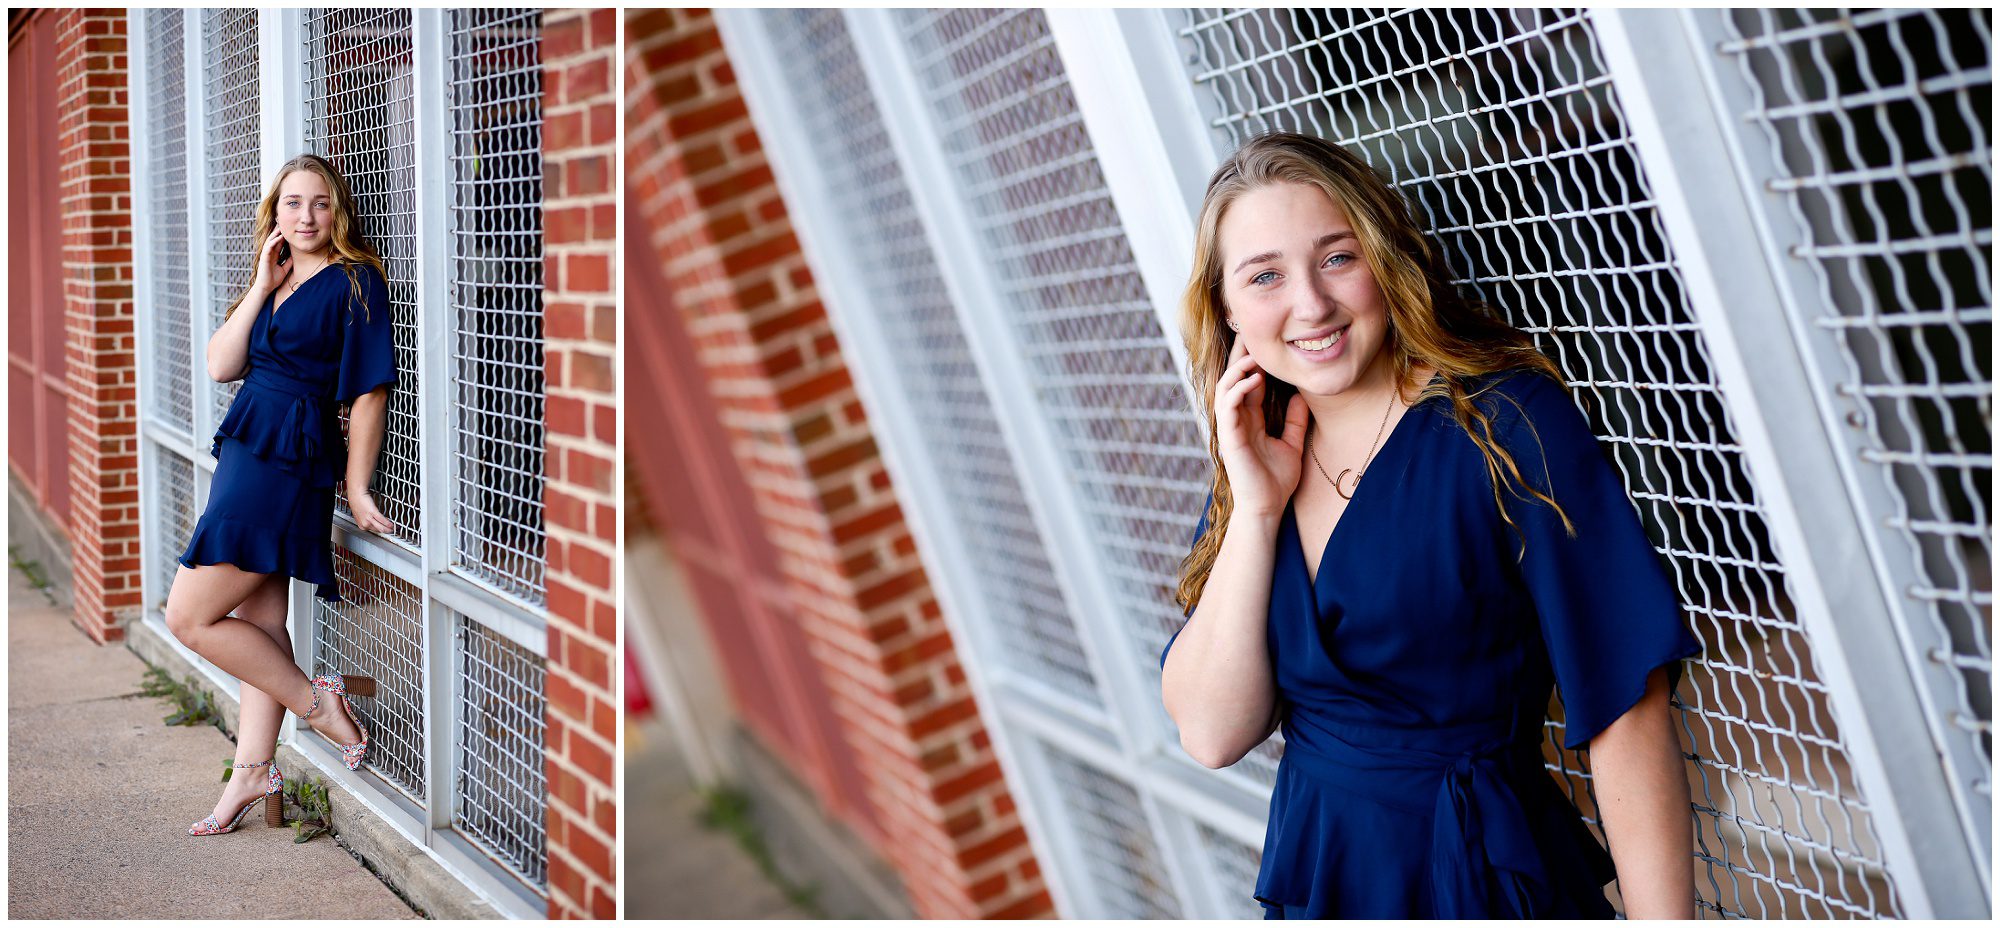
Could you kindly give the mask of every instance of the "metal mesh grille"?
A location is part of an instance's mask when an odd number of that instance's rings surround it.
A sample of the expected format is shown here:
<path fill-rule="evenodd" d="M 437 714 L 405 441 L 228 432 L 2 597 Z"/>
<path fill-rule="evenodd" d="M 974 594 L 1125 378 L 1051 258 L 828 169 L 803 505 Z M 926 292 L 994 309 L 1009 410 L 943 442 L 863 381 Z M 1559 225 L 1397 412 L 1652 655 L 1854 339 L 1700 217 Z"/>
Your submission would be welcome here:
<path fill-rule="evenodd" d="M 810 122 L 802 136 L 813 140 L 834 210 L 843 217 L 839 234 L 858 240 L 867 265 L 857 269 L 867 287 L 870 311 L 901 363 L 891 366 L 901 394 L 913 409 L 926 438 L 923 443 L 949 502 L 947 518 L 969 556 L 979 567 L 977 596 L 996 625 L 991 630 L 1007 666 L 1093 706 L 1102 700 L 1032 517 L 998 422 L 954 310 L 839 10 L 782 10 L 764 14 L 800 111 Z"/>
<path fill-rule="evenodd" d="M 453 809 L 453 826 L 529 882 L 540 887 L 546 883 L 546 785 L 544 777 L 544 659 L 461 615 L 457 620 L 460 661 L 457 806 Z"/>
<path fill-rule="evenodd" d="M 1800 328 L 1834 344 L 1839 361 L 1827 406 L 1849 411 L 1847 425 L 1863 436 L 1860 470 L 1885 488 L 1894 510 L 1873 512 L 1886 557 L 1905 559 L 1891 573 L 1910 577 L 1897 610 L 1899 620 L 1926 629 L 1922 638 L 1946 643 L 1922 658 L 1951 670 L 1932 691 L 1934 731 L 1967 742 L 1943 753 L 1951 775 L 1969 788 L 1961 812 L 1980 824 L 1991 816 L 1991 486 L 1992 203 L 1990 11 L 1905 9 L 1872 11 L 1770 10 L 1717 14 L 1731 40 L 1723 44 L 1724 80 L 1740 76 L 1756 105 L 1744 117 L 1769 138 L 1777 163 L 1753 166 L 1784 199 L 1789 215 L 1771 218 L 1802 240 L 1786 256 L 1806 269 L 1818 292 L 1801 295 Z"/>
<path fill-rule="evenodd" d="M 1212 870 L 1221 880 L 1227 902 L 1232 906 L 1230 913 L 1234 917 L 1248 919 L 1262 919 L 1265 911 L 1253 894 L 1261 864 L 1261 849 L 1242 843 L 1206 825 L 1198 825 L 1201 844 Z"/>
<path fill-rule="evenodd" d="M 426 770 L 424 750 L 423 616 L 422 591 L 348 550 L 335 546 L 335 566 L 342 603 L 333 604 L 314 598 L 316 632 L 313 649 L 314 672 L 368 675 L 378 682 L 376 697 L 350 699 L 371 739 L 366 764 L 420 805 L 424 804 Z"/>
<path fill-rule="evenodd" d="M 1231 145 L 1273 128 L 1314 133 L 1359 152 L 1418 206 L 1467 287 L 1497 305 L 1559 364 L 1620 470 L 1708 650 L 1681 687 L 1682 715 L 1697 756 L 1698 855 L 1709 865 L 1697 888 L 1703 909 L 1733 917 L 1892 915 L 1867 809 L 1847 770 L 1844 749 L 1745 466 L 1588 21 L 1578 12 L 1553 10 L 1338 10 L 1200 11 L 1184 19 L 1193 77 L 1222 113 L 1215 126 Z M 1559 765 L 1574 789 L 1584 773 L 1572 758 Z"/>
<path fill-rule="evenodd" d="M 168 593 L 180 567 L 177 557 L 185 550 L 199 516 L 200 508 L 196 492 L 196 474 L 194 464 L 186 458 L 155 445 L 159 486 L 162 492 L 155 497 L 159 508 L 156 512 L 156 535 L 162 549 L 154 558 L 159 581 L 157 602 L 152 605 L 163 610 Z"/>
<path fill-rule="evenodd" d="M 454 261 L 452 300 L 455 317 L 453 400 L 456 414 L 454 528 L 455 565 L 531 606 L 543 603 L 545 561 L 543 504 L 544 387 L 541 224 L 542 208 L 540 9 L 448 10 L 450 38 L 449 73 L 453 207 L 448 215 Z"/>
<path fill-rule="evenodd" d="M 1146 294 L 1045 20 L 1039 10 L 898 11 L 924 91 L 936 112 L 946 156 L 996 272 L 1042 415 L 1053 422 L 1066 460 L 1065 478 L 1074 480 L 1121 608 L 1120 631 L 1134 646 L 1127 658 L 1157 687 L 1159 652 L 1184 618 L 1171 605 L 1180 560 L 1186 555 L 1190 520 L 1203 501 L 1209 462 L 1160 324 Z M 1275 747 L 1268 743 L 1225 774 L 1271 782 Z"/>
<path fill-rule="evenodd" d="M 415 250 L 416 238 L 411 9 L 309 9 L 304 18 L 307 147 L 328 158 L 341 173 L 354 197 L 363 235 L 384 260 L 393 320 L 398 387 L 390 393 L 386 435 L 373 486 L 383 515 L 399 526 L 393 541 L 415 547 L 421 543 L 418 349 Z"/>
<path fill-rule="evenodd" d="M 1044 744 L 1039 747 L 1067 814 L 1072 834 L 1088 873 L 1082 881 L 1105 910 L 1092 916 L 1106 918 L 1181 919 L 1181 901 L 1164 869 L 1138 793 L 1130 785 L 1108 773 Z"/>
<path fill-rule="evenodd" d="M 258 12 L 254 9 L 201 10 L 204 50 L 204 89 L 207 137 L 203 146 L 208 192 L 206 211 L 208 234 L 211 332 L 222 325 L 226 308 L 247 290 L 255 274 L 252 249 L 256 208 L 262 193 L 259 164 L 261 147 L 261 100 L 259 88 Z M 240 382 L 209 382 L 215 420 L 219 422 L 234 398 Z"/>
<path fill-rule="evenodd" d="M 147 120 L 148 188 L 151 218 L 149 230 L 151 302 L 143 311 L 151 320 L 153 382 L 145 404 L 149 413 L 187 433 L 193 429 L 192 350 L 187 141 L 187 84 L 185 62 L 184 10 L 146 10 L 145 15 Z"/>

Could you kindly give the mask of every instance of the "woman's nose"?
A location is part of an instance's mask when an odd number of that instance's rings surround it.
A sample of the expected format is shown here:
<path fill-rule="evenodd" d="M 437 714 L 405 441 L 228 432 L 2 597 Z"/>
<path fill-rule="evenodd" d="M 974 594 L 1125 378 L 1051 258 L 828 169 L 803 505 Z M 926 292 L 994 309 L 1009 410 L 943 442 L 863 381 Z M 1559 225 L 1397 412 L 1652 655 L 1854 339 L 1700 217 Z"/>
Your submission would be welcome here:
<path fill-rule="evenodd" d="M 1293 314 L 1296 318 L 1307 321 L 1314 321 L 1327 318 L 1331 313 L 1334 303 L 1332 296 L 1326 289 L 1326 283 L 1315 276 L 1308 278 L 1298 285 L 1299 289 L 1293 301 Z"/>

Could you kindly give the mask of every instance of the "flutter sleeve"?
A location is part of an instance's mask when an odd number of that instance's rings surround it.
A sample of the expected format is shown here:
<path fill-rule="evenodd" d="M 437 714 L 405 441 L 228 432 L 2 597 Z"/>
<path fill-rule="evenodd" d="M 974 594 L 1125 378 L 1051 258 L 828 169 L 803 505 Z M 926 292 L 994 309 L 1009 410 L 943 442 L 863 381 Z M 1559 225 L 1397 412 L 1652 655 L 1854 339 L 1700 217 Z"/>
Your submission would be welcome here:
<path fill-rule="evenodd" d="M 1570 538 L 1556 512 L 1544 503 L 1502 494 L 1525 539 L 1519 570 L 1533 600 L 1565 715 L 1565 748 L 1576 749 L 1587 744 L 1640 700 L 1650 671 L 1666 665 L 1670 690 L 1679 684 L 1682 660 L 1700 653 L 1701 645 L 1686 627 L 1682 605 L 1618 475 L 1602 451 L 1585 418 L 1560 385 L 1542 375 L 1518 373 L 1496 387 L 1496 392 L 1519 403 L 1518 411 L 1502 400 L 1495 407 L 1497 432 L 1524 475 L 1536 487 L 1552 495 L 1568 515 L 1576 533 Z"/>
<path fill-rule="evenodd" d="M 1190 550 L 1198 542 L 1206 530 L 1208 523 L 1208 512 L 1213 500 L 1212 492 L 1202 506 L 1201 514 L 1189 544 Z M 1163 670 L 1165 661 L 1174 641 L 1178 636 L 1180 629 L 1176 630 L 1163 648 L 1160 658 L 1160 665 Z M 1190 618 L 1195 606 L 1191 605 L 1184 611 L 1184 619 Z M 1186 627 L 1184 621 L 1182 628 Z"/>
<path fill-rule="evenodd" d="M 361 299 L 348 307 L 352 312 L 343 313 L 343 342 L 335 397 L 336 401 L 345 404 L 384 385 L 393 385 L 398 383 L 391 313 L 386 282 L 373 266 L 363 265 L 356 272 L 360 281 Z"/>

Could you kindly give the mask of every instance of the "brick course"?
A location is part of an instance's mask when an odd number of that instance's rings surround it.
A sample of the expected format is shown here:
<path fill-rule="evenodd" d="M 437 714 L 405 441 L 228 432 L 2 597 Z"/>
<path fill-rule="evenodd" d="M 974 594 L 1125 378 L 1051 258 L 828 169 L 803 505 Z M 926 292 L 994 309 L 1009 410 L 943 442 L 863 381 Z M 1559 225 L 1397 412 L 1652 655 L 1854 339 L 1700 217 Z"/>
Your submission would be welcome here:
<path fill-rule="evenodd" d="M 554 918 L 614 918 L 619 894 L 616 869 L 617 697 L 612 675 L 615 660 L 616 582 L 619 351 L 616 332 L 615 117 L 616 95 L 608 80 L 616 63 L 618 18 L 611 9 L 550 10 L 543 13 L 545 350 L 547 420 L 545 506 L 548 553 L 547 749 L 549 917 Z"/>
<path fill-rule="evenodd" d="M 132 232 L 125 12 L 67 9 L 48 13 L 55 31 L 59 182 L 68 421 L 70 524 L 74 602 L 73 621 L 100 644 L 122 639 L 123 625 L 141 611 L 137 379 L 133 294 Z"/>
<path fill-rule="evenodd" d="M 796 628 L 806 639 L 866 788 L 873 815 L 860 827 L 899 874 L 916 913 L 925 918 L 1044 917 L 1055 914 L 880 456 L 838 344 L 816 290 L 709 12 L 677 9 L 632 12 L 626 52 L 628 188 L 655 234 L 654 242 L 627 242 L 635 260 L 660 261 L 710 387 L 712 404 L 755 499 L 764 532 L 777 550 Z M 830 777 L 802 768 L 800 779 L 819 784 Z M 839 797 L 822 795 L 823 804 L 837 809 Z"/>

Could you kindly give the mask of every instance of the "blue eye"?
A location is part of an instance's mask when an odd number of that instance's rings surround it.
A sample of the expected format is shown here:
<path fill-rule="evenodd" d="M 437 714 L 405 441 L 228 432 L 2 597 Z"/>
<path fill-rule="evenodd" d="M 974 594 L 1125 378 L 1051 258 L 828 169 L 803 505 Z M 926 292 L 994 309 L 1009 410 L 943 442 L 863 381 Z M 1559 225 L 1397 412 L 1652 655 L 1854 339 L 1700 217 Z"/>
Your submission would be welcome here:
<path fill-rule="evenodd" d="M 1264 278 L 1268 275 L 1274 274 L 1275 272 L 1267 270 L 1252 277 L 1249 282 L 1254 285 L 1260 284 L 1264 282 Z"/>
<path fill-rule="evenodd" d="M 1353 256 L 1343 253 L 1330 256 L 1328 262 L 1330 263 L 1337 259 L 1340 259 L 1340 264 L 1334 266 L 1343 266 L 1347 263 L 1351 262 Z"/>

